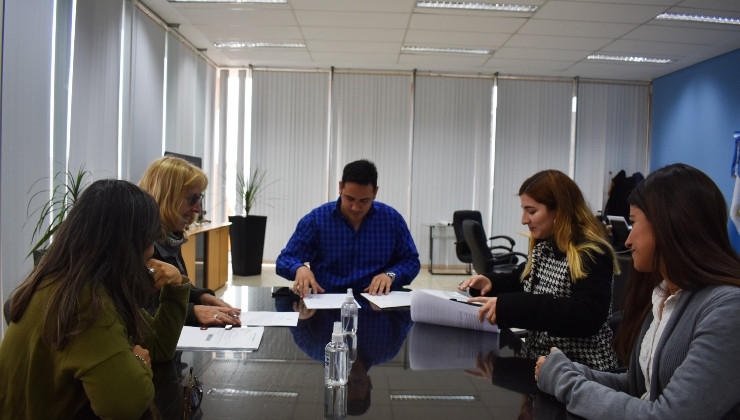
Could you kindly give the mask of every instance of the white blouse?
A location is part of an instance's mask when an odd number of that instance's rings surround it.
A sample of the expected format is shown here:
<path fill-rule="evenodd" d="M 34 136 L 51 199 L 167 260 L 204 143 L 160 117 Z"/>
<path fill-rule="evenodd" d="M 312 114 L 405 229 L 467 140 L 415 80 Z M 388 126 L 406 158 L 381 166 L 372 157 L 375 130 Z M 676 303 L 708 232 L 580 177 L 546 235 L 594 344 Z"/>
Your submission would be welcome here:
<path fill-rule="evenodd" d="M 640 398 L 647 400 L 649 396 L 652 368 L 652 363 L 656 348 L 666 325 L 671 316 L 681 293 L 680 289 L 676 294 L 668 295 L 668 289 L 664 281 L 653 290 L 652 299 L 652 309 L 653 319 L 642 341 L 640 351 L 639 362 L 641 370 L 645 379 L 646 392 Z"/>

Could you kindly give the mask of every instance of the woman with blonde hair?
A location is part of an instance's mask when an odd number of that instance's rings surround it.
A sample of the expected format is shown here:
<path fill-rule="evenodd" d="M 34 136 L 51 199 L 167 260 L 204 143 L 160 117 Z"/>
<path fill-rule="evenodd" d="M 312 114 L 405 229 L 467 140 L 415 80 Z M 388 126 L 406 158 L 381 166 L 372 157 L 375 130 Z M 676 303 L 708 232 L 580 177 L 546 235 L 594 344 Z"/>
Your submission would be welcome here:
<path fill-rule="evenodd" d="M 633 227 L 625 244 L 632 252 L 633 263 L 624 298 L 624 317 L 615 341 L 620 356 L 629 360 L 627 373 L 592 372 L 588 367 L 570 361 L 559 349 L 553 348 L 548 356 L 539 358 L 534 372 L 540 388 L 565 403 L 568 410 L 582 417 L 604 419 L 720 419 L 740 419 L 740 389 L 737 384 L 740 368 L 736 360 L 740 350 L 740 258 L 732 247 L 728 236 L 728 213 L 725 200 L 720 190 L 706 174 L 686 164 L 673 164 L 657 170 L 636 186 L 629 197 L 630 217 Z"/>
<path fill-rule="evenodd" d="M 181 251 L 182 244 L 187 241 L 185 231 L 188 226 L 195 221 L 198 214 L 202 212 L 201 201 L 208 182 L 206 174 L 200 169 L 181 158 L 169 156 L 165 156 L 153 162 L 146 171 L 138 185 L 153 196 L 159 207 L 162 229 L 160 239 L 156 241 L 154 258 L 175 265 L 183 275 L 188 275 Z M 238 317 L 240 310 L 217 298 L 212 290 L 203 288 L 193 287 L 191 291 L 186 325 L 207 325 L 222 326 L 228 324 L 241 325 Z"/>
<path fill-rule="evenodd" d="M 599 370 L 617 368 L 617 360 L 610 346 L 612 334 L 609 324 L 613 275 L 617 269 L 616 256 L 606 237 L 604 228 L 589 209 L 578 186 L 565 174 L 556 170 L 546 170 L 534 174 L 520 186 L 519 195 L 523 212 L 521 222 L 528 226 L 530 233 L 528 262 L 516 273 L 479 273 L 459 284 L 461 290 L 469 290 L 474 297 L 468 301 L 484 303 L 479 312 L 481 322 L 487 321 L 502 328 L 517 327 L 529 330 L 524 350 L 525 356 L 533 358 L 546 353 L 552 346 L 558 346 L 573 359 Z"/>

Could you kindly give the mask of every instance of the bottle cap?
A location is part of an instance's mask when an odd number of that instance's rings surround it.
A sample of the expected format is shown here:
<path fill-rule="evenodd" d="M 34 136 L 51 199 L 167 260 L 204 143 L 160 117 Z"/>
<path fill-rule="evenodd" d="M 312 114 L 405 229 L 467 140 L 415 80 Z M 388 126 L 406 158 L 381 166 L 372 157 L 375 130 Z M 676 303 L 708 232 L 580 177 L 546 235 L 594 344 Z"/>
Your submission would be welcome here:
<path fill-rule="evenodd" d="M 354 297 L 353 295 L 352 288 L 348 288 L 347 291 L 346 298 L 346 302 L 350 302 L 354 301 Z"/>
<path fill-rule="evenodd" d="M 332 341 L 335 342 L 343 342 L 344 336 L 342 329 L 342 325 L 340 321 L 339 321 L 334 322 L 332 337 Z"/>

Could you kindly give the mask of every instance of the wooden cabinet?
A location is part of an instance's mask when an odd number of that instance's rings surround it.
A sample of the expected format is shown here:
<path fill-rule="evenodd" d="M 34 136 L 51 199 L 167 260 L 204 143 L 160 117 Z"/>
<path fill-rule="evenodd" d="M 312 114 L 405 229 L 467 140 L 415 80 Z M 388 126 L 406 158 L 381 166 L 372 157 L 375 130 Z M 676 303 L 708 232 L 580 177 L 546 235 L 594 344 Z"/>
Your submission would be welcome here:
<path fill-rule="evenodd" d="M 207 223 L 202 225 L 194 225 L 187 231 L 188 241 L 182 245 L 181 251 L 188 273 L 196 284 L 214 290 L 218 289 L 228 281 L 229 223 L 216 224 Z M 203 268 L 203 278 L 196 278 L 196 249 L 200 242 L 204 243 L 202 260 Z"/>

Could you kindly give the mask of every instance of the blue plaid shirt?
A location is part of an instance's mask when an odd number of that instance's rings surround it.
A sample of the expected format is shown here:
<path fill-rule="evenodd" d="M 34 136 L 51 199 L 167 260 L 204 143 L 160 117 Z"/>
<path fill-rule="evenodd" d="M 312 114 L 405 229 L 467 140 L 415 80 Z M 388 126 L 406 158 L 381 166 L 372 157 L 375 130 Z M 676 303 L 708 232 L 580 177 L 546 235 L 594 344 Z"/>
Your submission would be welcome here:
<path fill-rule="evenodd" d="M 392 288 L 398 289 L 411 283 L 420 270 L 419 255 L 405 221 L 397 211 L 388 205 L 375 201 L 356 232 L 351 225 L 343 216 L 340 209 L 340 198 L 335 202 L 329 202 L 313 210 L 300 220 L 294 233 L 276 261 L 276 273 L 289 280 L 294 280 L 296 271 L 301 265 L 308 262 L 318 284 L 328 292 L 334 293 L 343 292 L 350 287 L 359 292 L 368 287 L 375 276 L 389 271 L 396 274 Z"/>

